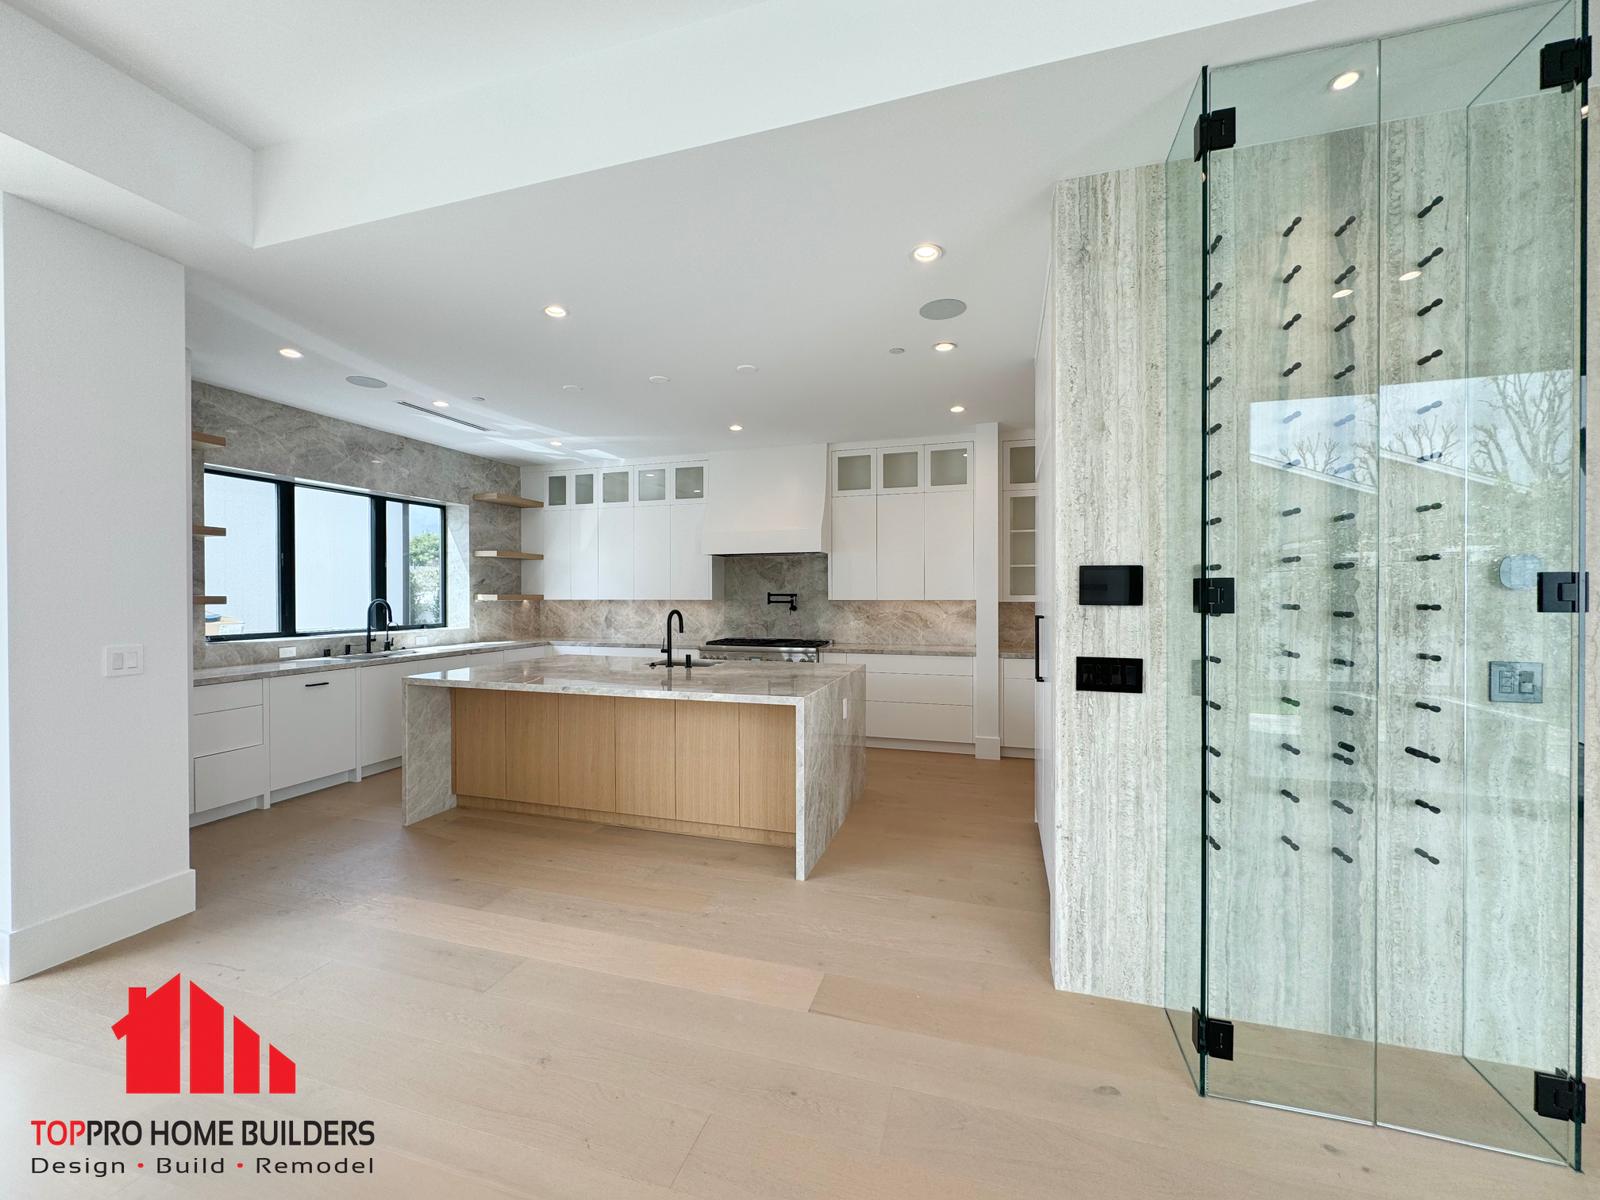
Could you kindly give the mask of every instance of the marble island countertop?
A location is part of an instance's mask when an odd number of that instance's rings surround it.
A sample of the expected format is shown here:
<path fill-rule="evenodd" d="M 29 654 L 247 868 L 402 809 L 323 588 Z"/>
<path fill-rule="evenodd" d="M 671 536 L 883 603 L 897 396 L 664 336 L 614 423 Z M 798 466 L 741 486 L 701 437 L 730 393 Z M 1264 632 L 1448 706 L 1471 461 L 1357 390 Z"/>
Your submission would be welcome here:
<path fill-rule="evenodd" d="M 570 693 L 631 697 L 797 705 L 863 668 L 847 664 L 803 664 L 741 660 L 699 664 L 692 669 L 652 667 L 642 658 L 586 655 L 561 655 L 503 666 L 469 667 L 410 675 L 406 682 L 411 686 Z"/>

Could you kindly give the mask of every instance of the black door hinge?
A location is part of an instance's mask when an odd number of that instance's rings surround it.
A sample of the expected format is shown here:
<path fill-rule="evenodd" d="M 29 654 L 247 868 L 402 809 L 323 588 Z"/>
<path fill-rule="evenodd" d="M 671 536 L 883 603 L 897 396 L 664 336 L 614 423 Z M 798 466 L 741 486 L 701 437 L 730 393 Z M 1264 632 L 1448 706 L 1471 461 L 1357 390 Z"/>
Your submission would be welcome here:
<path fill-rule="evenodd" d="M 1236 109 L 1229 107 L 1202 114 L 1197 118 L 1193 131 L 1194 151 L 1194 160 L 1198 161 L 1208 152 L 1233 148 L 1236 142 Z"/>
<path fill-rule="evenodd" d="M 1567 91 L 1590 78 L 1592 62 L 1591 39 L 1587 36 L 1557 41 L 1544 45 L 1540 53 L 1540 89 L 1558 88 Z"/>
<path fill-rule="evenodd" d="M 1193 1008 L 1191 1028 L 1192 1042 L 1197 1053 L 1221 1060 L 1232 1061 L 1234 1056 L 1234 1028 L 1232 1022 L 1212 1017 L 1203 1016 L 1197 1008 Z"/>
<path fill-rule="evenodd" d="M 1581 602 L 1583 611 L 1588 611 L 1588 573 L 1584 571 L 1580 590 L 1578 574 L 1573 572 L 1544 571 L 1537 574 L 1537 609 L 1543 613 L 1577 613 Z"/>
<path fill-rule="evenodd" d="M 1569 1075 L 1560 1068 L 1553 1072 L 1535 1072 L 1534 1085 L 1534 1109 L 1538 1115 L 1551 1119 L 1581 1124 L 1586 1121 L 1585 1085 L 1582 1080 Z"/>
<path fill-rule="evenodd" d="M 1195 612 L 1211 616 L 1235 613 L 1235 580 L 1231 577 L 1201 577 L 1193 580 L 1193 607 Z"/>

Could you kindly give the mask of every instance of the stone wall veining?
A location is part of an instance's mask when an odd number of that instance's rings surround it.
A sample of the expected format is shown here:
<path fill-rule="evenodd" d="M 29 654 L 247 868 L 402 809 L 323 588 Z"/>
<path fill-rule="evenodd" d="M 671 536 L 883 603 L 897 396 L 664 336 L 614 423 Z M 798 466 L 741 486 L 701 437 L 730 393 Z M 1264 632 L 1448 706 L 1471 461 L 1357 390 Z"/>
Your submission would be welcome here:
<path fill-rule="evenodd" d="M 998 645 L 1001 652 L 1031 652 L 1034 644 L 1034 623 L 1035 607 L 1032 602 L 1013 602 L 999 603 Z"/>
<path fill-rule="evenodd" d="M 821 554 L 733 556 L 724 561 L 724 599 L 715 601 L 544 601 L 535 605 L 536 637 L 649 643 L 662 637 L 666 612 L 678 607 L 685 616 L 684 640 L 691 643 L 726 636 L 825 638 L 837 643 L 891 645 L 975 645 L 976 636 L 975 604 L 971 601 L 831 601 L 827 599 L 827 555 Z M 797 592 L 798 611 L 767 603 L 767 593 Z"/>
<path fill-rule="evenodd" d="M 470 597 L 479 593 L 515 593 L 521 590 L 518 562 L 472 559 L 471 550 L 521 547 L 519 510 L 471 501 L 474 492 L 520 490 L 519 467 L 340 420 L 196 380 L 191 391 L 192 428 L 226 437 L 227 446 L 197 446 L 194 457 L 193 522 L 203 524 L 202 466 L 215 465 L 440 502 L 447 504 L 449 628 L 398 634 L 403 645 L 534 638 L 535 605 L 524 602 L 477 602 Z M 279 646 L 296 645 L 304 656 L 318 655 L 324 645 L 341 649 L 351 636 L 209 643 L 204 638 L 203 611 L 196 605 L 194 620 L 194 661 L 197 668 L 276 660 Z M 193 564 L 195 593 L 204 593 L 204 540 L 196 537 Z"/>

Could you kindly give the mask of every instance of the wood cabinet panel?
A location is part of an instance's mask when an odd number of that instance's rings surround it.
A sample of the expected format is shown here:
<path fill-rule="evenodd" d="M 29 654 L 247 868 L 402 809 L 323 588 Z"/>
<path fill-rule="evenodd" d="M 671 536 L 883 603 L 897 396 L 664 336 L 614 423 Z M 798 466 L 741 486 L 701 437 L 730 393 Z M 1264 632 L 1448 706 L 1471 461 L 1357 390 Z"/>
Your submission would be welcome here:
<path fill-rule="evenodd" d="M 739 826 L 794 832 L 796 811 L 795 708 L 786 705 L 741 704 L 739 710 Z"/>
<path fill-rule="evenodd" d="M 552 693 L 508 692 L 506 696 L 506 797 L 516 801 L 549 805 L 560 805 L 559 771 L 558 697 Z"/>
<path fill-rule="evenodd" d="M 739 785 L 740 763 L 739 754 L 740 710 L 747 706 L 718 702 L 684 702 L 673 705 L 677 709 L 676 732 L 676 817 L 680 820 L 737 827 L 740 823 Z"/>
<path fill-rule="evenodd" d="M 675 709 L 694 706 L 671 701 L 618 697 L 615 701 L 615 811 L 639 815 L 670 818 L 675 816 L 676 768 Z"/>
<path fill-rule="evenodd" d="M 473 689 L 452 689 L 452 743 L 453 789 L 456 793 L 502 799 L 506 798 L 506 692 Z"/>
<path fill-rule="evenodd" d="M 601 811 L 616 811 L 615 784 L 615 701 L 614 697 L 559 694 L 557 698 L 559 723 L 559 792 L 561 806 Z"/>

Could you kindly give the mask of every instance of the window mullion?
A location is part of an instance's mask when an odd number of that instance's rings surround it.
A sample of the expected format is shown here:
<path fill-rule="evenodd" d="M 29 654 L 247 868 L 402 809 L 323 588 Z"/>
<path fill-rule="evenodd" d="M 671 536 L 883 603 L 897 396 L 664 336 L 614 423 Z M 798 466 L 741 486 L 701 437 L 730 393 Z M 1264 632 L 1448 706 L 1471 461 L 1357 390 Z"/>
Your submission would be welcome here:
<path fill-rule="evenodd" d="M 295 518 L 293 485 L 287 482 L 277 482 L 277 496 L 280 557 L 278 567 L 280 602 L 280 625 L 284 636 L 297 636 L 295 593 Z"/>

